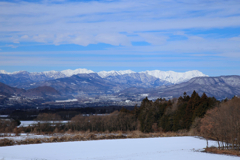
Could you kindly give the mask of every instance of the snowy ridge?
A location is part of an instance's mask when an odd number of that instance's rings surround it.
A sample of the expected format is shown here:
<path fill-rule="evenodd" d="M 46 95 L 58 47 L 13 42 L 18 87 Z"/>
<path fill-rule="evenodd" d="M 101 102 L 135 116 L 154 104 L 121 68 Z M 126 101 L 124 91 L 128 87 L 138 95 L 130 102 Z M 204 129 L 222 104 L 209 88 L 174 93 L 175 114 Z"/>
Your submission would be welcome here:
<path fill-rule="evenodd" d="M 84 69 L 79 68 L 79 69 L 72 70 L 70 69 L 61 71 L 61 73 L 68 77 L 72 76 L 73 75 L 80 74 L 84 74 L 95 73 L 91 70 L 88 70 L 84 68 Z"/>
<path fill-rule="evenodd" d="M 9 72 L 7 72 L 4 70 L 0 70 L 0 74 L 9 74 Z"/>
<path fill-rule="evenodd" d="M 140 73 L 145 73 L 149 75 L 153 76 L 162 80 L 164 80 L 172 83 L 175 84 L 183 82 L 195 77 L 208 77 L 208 75 L 206 75 L 201 72 L 197 70 L 189 71 L 181 73 L 172 71 L 166 71 L 155 70 L 151 71 L 147 71 L 143 72 Z"/>
<path fill-rule="evenodd" d="M 129 70 L 125 70 L 117 71 L 111 70 L 113 71 L 102 71 L 98 72 L 98 75 L 103 78 L 110 76 L 115 76 L 127 74 L 136 73 L 136 72 Z"/>

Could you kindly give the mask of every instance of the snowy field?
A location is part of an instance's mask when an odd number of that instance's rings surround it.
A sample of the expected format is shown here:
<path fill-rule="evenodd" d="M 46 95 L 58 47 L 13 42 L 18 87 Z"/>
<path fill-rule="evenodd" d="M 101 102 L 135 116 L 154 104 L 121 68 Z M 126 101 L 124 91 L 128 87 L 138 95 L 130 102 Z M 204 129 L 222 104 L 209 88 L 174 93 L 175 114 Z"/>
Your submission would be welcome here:
<path fill-rule="evenodd" d="M 50 143 L 37 144 L 31 145 L 20 145 L 16 146 L 0 147 L 0 160 L 158 160 L 162 159 L 177 160 L 226 160 L 239 159 L 239 157 L 223 155 L 212 154 L 200 152 L 206 145 L 206 141 L 202 139 L 191 137 L 170 137 L 166 138 L 149 138 L 129 139 L 107 140 L 82 141 L 74 142 Z M 216 142 L 211 141 L 208 145 L 216 145 Z"/>

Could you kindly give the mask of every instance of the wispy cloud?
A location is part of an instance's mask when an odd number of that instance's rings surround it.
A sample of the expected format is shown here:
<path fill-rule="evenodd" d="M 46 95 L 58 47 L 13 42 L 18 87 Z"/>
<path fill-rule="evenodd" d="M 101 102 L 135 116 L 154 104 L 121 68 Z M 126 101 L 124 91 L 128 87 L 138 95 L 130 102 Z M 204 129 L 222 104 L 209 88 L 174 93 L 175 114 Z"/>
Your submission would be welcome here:
<path fill-rule="evenodd" d="M 141 67 L 145 66 L 155 68 L 161 67 L 166 68 L 175 67 L 175 69 L 184 68 L 192 69 L 205 68 L 212 70 L 217 67 L 221 68 L 219 72 L 225 67 L 232 71 L 235 68 L 239 68 L 240 38 L 240 6 L 239 0 L 233 0 L 229 1 L 223 0 L 153 0 L 149 1 L 143 0 L 114 0 L 86 1 L 64 0 L 42 0 L 34 1 L 11 0 L 11 1 L 0 1 L 0 66 L 53 66 L 98 67 Z M 70 46 L 84 46 L 83 49 L 76 49 L 66 48 Z M 62 46 L 67 46 L 64 51 L 55 48 Z M 108 44 L 103 48 L 96 48 L 102 44 Z"/>
<path fill-rule="evenodd" d="M 2 36 L 1 40 L 12 42 L 18 42 L 33 41 L 58 45 L 63 44 L 77 44 L 85 46 L 90 44 L 103 43 L 114 45 L 129 45 L 131 40 L 128 34 L 134 33 L 141 38 L 154 45 L 163 43 L 168 35 L 152 36 L 141 32 L 146 32 L 170 30 L 197 29 L 203 29 L 229 27 L 240 27 L 240 13 L 238 0 L 228 1 L 221 0 L 203 1 L 196 0 L 191 2 L 183 0 L 179 1 L 160 1 L 154 0 L 150 2 L 139 0 L 128 1 L 122 0 L 118 1 L 100 1 L 76 2 L 58 1 L 62 3 L 55 3 L 48 1 L 43 1 L 39 3 L 33 3 L 20 1 L 15 3 L 4 2 L 0 2 L 0 20 Z"/>

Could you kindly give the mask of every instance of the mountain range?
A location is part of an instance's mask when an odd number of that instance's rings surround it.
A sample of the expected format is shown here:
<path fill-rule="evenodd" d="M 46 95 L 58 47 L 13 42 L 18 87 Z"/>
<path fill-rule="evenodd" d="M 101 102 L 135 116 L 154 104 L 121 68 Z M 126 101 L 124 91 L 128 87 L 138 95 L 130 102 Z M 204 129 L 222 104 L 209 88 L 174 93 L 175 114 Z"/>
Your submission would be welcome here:
<path fill-rule="evenodd" d="M 122 97 L 126 99 L 130 97 L 133 99 L 138 100 L 146 96 L 154 98 L 165 97 L 178 97 L 184 93 L 182 92 L 187 92 L 187 94 L 191 94 L 194 89 L 200 94 L 204 92 L 209 96 L 213 96 L 218 99 L 222 99 L 227 97 L 231 97 L 235 95 L 240 95 L 240 76 L 230 76 L 210 77 L 197 70 L 181 73 L 170 71 L 165 72 L 159 70 L 139 72 L 135 72 L 130 70 L 120 71 L 107 71 L 95 72 L 85 69 L 77 69 L 75 70 L 51 71 L 29 73 L 26 71 L 22 71 L 10 73 L 2 70 L 0 70 L 0 82 L 1 82 L 9 86 L 0 85 L 0 92 L 6 92 L 7 90 L 11 91 L 11 94 L 20 94 L 26 96 L 39 96 L 46 97 L 51 95 L 55 97 L 67 96 L 72 97 L 94 97 L 106 95 L 112 95 L 118 97 Z"/>
<path fill-rule="evenodd" d="M 91 70 L 83 69 L 79 69 L 73 70 L 67 69 L 69 70 L 57 71 L 53 71 L 35 72 L 29 73 L 31 72 L 23 71 L 19 71 L 10 73 L 3 70 L 0 70 L 0 82 L 2 82 L 13 86 L 15 81 L 25 81 L 29 83 L 33 82 L 42 81 L 52 80 L 54 79 L 70 77 L 74 75 L 95 73 L 99 75 L 102 78 L 112 77 L 116 76 L 129 75 L 139 74 L 147 76 L 151 76 L 159 79 L 163 81 L 166 81 L 170 83 L 175 84 L 183 82 L 188 80 L 194 77 L 207 76 L 201 72 L 196 70 L 185 72 L 183 73 L 171 71 L 165 71 L 155 70 L 151 71 L 135 72 L 130 70 L 118 71 L 106 71 L 94 72 Z"/>

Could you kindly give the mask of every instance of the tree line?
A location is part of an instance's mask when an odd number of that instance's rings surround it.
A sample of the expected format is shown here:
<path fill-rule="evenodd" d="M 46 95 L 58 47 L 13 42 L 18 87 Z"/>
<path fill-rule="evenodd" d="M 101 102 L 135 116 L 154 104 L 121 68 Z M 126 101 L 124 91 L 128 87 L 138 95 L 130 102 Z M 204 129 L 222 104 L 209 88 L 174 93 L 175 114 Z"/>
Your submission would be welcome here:
<path fill-rule="evenodd" d="M 214 107 L 218 102 L 215 98 L 208 97 L 205 93 L 200 97 L 194 90 L 192 94 L 193 95 L 189 96 L 185 93 L 177 99 L 174 99 L 166 101 L 165 99 L 158 99 L 155 101 L 148 100 L 148 98 L 143 99 L 141 106 L 133 111 L 135 116 L 140 123 L 140 129 L 142 132 L 165 131 L 163 132 L 173 131 L 175 132 L 181 130 L 189 130 L 192 125 L 197 121 L 204 116 L 207 110 Z"/>
<path fill-rule="evenodd" d="M 123 107 L 120 111 L 115 111 L 110 114 L 91 115 L 81 114 L 74 116 L 69 123 L 61 124 L 57 124 L 57 131 L 65 131 L 69 130 L 76 131 L 95 131 L 99 132 L 110 131 L 126 131 L 139 130 L 145 133 L 154 132 L 167 132 L 172 131 L 174 132 L 182 130 L 188 131 L 192 128 L 199 130 L 200 119 L 205 115 L 206 111 L 210 109 L 219 104 L 219 102 L 214 98 L 208 97 L 204 92 L 201 97 L 194 91 L 190 97 L 185 93 L 177 99 L 168 100 L 160 98 L 154 101 L 148 99 L 147 97 L 143 99 L 140 107 L 135 106 L 133 110 L 129 110 Z M 44 114 L 39 114 L 36 120 L 45 121 L 57 121 L 61 120 L 61 116 L 56 114 L 46 113 L 42 113 Z M 50 132 L 54 131 L 57 123 L 56 122 L 54 126 L 48 122 L 43 124 L 39 124 L 35 126 L 35 131 L 44 132 Z"/>

